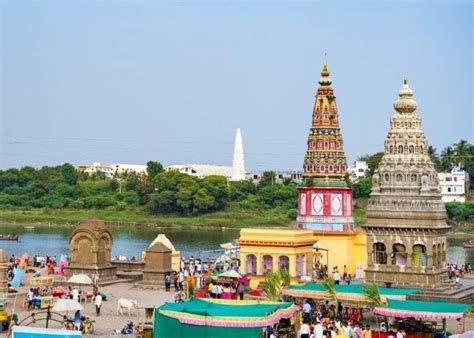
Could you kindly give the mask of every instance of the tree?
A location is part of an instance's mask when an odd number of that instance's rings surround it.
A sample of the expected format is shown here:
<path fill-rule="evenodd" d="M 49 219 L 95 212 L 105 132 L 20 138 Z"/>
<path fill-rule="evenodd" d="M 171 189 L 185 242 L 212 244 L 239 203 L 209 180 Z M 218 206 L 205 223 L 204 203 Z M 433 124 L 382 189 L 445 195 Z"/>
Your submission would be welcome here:
<path fill-rule="evenodd" d="M 147 164 L 147 168 L 148 180 L 152 180 L 160 173 L 164 171 L 162 164 L 156 161 L 148 161 Z"/>
<path fill-rule="evenodd" d="M 428 154 L 435 168 L 438 172 L 442 171 L 442 168 L 441 161 L 437 153 L 437 149 L 434 147 L 430 145 L 428 148 Z"/>
<path fill-rule="evenodd" d="M 453 167 L 454 163 L 454 159 L 455 153 L 452 147 L 448 146 L 442 151 L 441 156 L 441 162 L 443 171 L 451 171 Z"/>
<path fill-rule="evenodd" d="M 335 282 L 332 276 L 328 276 L 322 283 L 323 286 L 325 287 L 330 299 L 331 299 L 335 302 L 338 302 L 337 295 Z"/>
<path fill-rule="evenodd" d="M 202 179 L 200 183 L 201 187 L 206 189 L 209 195 L 211 195 L 214 199 L 214 204 L 212 209 L 217 210 L 222 210 L 226 207 L 229 194 L 229 189 L 227 183 L 227 179 L 223 176 L 216 176 L 208 176 Z"/>
<path fill-rule="evenodd" d="M 262 174 L 262 176 L 258 184 L 258 187 L 262 187 L 275 184 L 276 173 L 272 171 L 264 171 Z"/>
<path fill-rule="evenodd" d="M 365 155 L 358 158 L 359 161 L 366 161 L 369 169 L 370 176 L 372 176 L 377 168 L 378 168 L 380 162 L 384 154 L 384 152 L 378 152 L 372 155 Z"/>
<path fill-rule="evenodd" d="M 206 189 L 202 188 L 198 190 L 194 196 L 194 211 L 198 213 L 200 212 L 204 212 L 210 210 L 214 204 L 214 197 L 210 195 Z"/>
<path fill-rule="evenodd" d="M 288 270 L 284 269 L 280 269 L 279 271 L 268 271 L 265 276 L 265 283 L 264 292 L 270 301 L 277 301 L 281 300 L 282 290 L 291 285 L 291 278 Z"/>
<path fill-rule="evenodd" d="M 469 155 L 469 143 L 465 140 L 461 140 L 459 143 L 455 144 L 455 152 L 454 159 L 456 164 L 459 164 L 460 168 L 463 169 L 465 168 L 465 164 L 467 159 Z"/>
<path fill-rule="evenodd" d="M 366 176 L 353 183 L 352 182 L 352 186 L 353 194 L 354 198 L 369 197 L 371 192 L 372 186 L 372 180 L 371 178 L 367 173 Z"/>
<path fill-rule="evenodd" d="M 77 171 L 74 166 L 68 163 L 66 163 L 61 166 L 61 175 L 64 181 L 65 182 L 70 185 L 74 185 L 76 184 L 78 179 L 78 175 Z"/>

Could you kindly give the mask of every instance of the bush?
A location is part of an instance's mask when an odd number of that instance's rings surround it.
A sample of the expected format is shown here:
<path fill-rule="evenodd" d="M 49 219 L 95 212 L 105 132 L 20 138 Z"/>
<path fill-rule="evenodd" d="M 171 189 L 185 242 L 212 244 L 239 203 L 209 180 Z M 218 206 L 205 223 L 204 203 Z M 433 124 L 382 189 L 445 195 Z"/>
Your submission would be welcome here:
<path fill-rule="evenodd" d="M 461 221 L 466 220 L 470 218 L 474 218 L 474 202 L 450 202 L 445 205 L 447 213 L 449 218 L 455 221 Z"/>
<path fill-rule="evenodd" d="M 297 209 L 290 209 L 287 213 L 288 218 L 292 220 L 295 220 L 297 218 L 298 214 L 298 213 Z"/>

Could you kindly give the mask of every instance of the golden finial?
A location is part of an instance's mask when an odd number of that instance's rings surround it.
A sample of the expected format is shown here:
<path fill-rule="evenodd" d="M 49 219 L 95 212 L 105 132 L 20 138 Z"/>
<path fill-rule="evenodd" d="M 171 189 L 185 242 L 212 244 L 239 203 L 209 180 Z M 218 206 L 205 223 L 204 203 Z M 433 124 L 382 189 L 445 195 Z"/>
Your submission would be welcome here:
<path fill-rule="evenodd" d="M 325 53 L 323 65 L 323 68 L 321 72 L 321 76 L 326 77 L 327 77 L 331 74 L 330 73 L 327 67 L 327 53 Z"/>
<path fill-rule="evenodd" d="M 403 80 L 405 85 L 409 84 L 408 83 L 408 76 L 406 75 L 405 74 Z"/>

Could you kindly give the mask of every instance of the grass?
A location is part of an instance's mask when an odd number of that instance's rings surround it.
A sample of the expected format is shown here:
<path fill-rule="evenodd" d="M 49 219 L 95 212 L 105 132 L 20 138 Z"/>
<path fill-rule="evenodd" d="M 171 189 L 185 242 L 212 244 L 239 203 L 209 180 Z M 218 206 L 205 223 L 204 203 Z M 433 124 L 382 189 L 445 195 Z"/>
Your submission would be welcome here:
<path fill-rule="evenodd" d="M 107 210 L 85 209 L 78 210 L 74 209 L 33 209 L 31 210 L 2 210 L 0 213 L 0 222 L 9 223 L 13 222 L 26 224 L 31 223 L 37 223 L 74 224 L 82 220 L 89 218 L 97 218 L 109 224 L 127 225 L 134 224 L 157 226 L 214 227 L 226 227 L 231 228 L 254 227 L 285 226 L 291 223 L 287 216 L 287 211 L 280 209 L 258 210 L 231 210 L 201 215 L 186 216 L 172 215 L 160 215 L 158 216 L 150 215 L 139 209 L 119 211 L 115 210 Z"/>

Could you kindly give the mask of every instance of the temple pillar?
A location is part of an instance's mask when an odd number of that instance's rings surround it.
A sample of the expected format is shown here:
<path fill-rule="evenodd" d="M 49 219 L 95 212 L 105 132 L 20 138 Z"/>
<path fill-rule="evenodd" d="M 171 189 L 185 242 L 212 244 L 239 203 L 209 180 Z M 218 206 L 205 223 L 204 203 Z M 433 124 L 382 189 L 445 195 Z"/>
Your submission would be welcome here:
<path fill-rule="evenodd" d="M 427 262 L 426 267 L 429 269 L 433 269 L 434 265 L 433 264 L 433 255 L 427 255 Z"/>
<path fill-rule="evenodd" d="M 256 255 L 257 262 L 256 263 L 257 275 L 261 276 L 263 272 L 262 267 L 262 256 L 260 253 Z"/>
<path fill-rule="evenodd" d="M 296 277 L 296 257 L 293 253 L 293 255 L 289 255 L 289 268 L 290 276 L 292 277 Z"/>
<path fill-rule="evenodd" d="M 0 249 L 0 295 L 2 295 L 6 296 L 8 292 L 7 270 L 7 258 L 4 250 Z"/>
<path fill-rule="evenodd" d="M 278 255 L 274 254 L 273 256 L 272 254 L 272 268 L 274 272 L 277 272 L 279 270 L 278 265 Z"/>
<path fill-rule="evenodd" d="M 239 271 L 242 275 L 247 273 L 247 254 L 243 253 L 241 253 L 240 258 L 240 271 Z"/>

